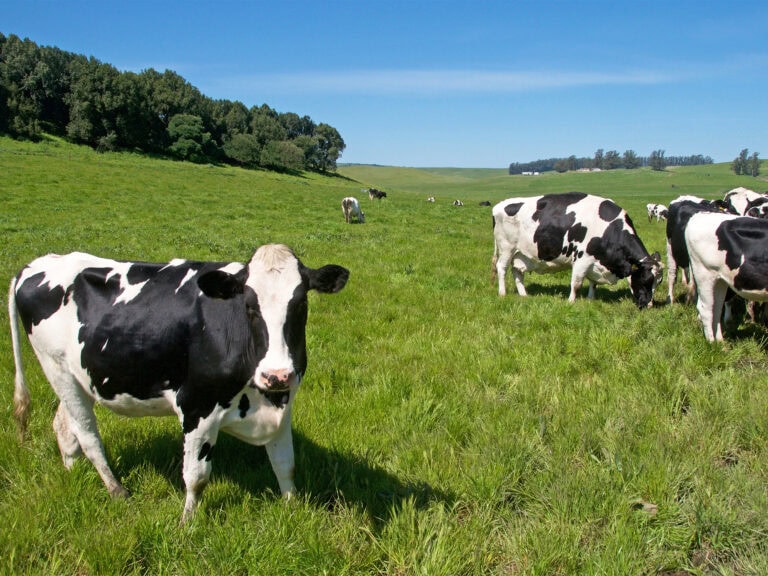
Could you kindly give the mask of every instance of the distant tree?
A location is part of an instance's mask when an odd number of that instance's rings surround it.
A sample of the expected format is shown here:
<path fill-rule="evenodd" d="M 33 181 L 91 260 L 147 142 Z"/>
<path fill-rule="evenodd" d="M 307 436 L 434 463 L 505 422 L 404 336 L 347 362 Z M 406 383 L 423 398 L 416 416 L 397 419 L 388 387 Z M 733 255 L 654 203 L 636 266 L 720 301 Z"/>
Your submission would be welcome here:
<path fill-rule="evenodd" d="M 757 152 L 754 152 L 750 157 L 748 165 L 749 165 L 749 174 L 754 177 L 758 176 L 760 172 L 760 161 Z"/>
<path fill-rule="evenodd" d="M 579 165 L 578 166 L 578 161 L 575 155 L 572 155 L 567 158 L 567 170 L 569 171 L 573 171 L 578 169 Z"/>
<path fill-rule="evenodd" d="M 747 175 L 749 172 L 748 160 L 749 150 L 745 148 L 741 150 L 739 156 L 734 159 L 732 163 L 732 169 L 736 175 Z"/>
<path fill-rule="evenodd" d="M 210 140 L 210 134 L 204 131 L 202 119 L 198 116 L 190 114 L 176 114 L 169 120 L 168 133 L 171 144 L 169 150 L 173 155 L 181 159 L 196 162 L 203 162 L 207 159 L 206 148 Z"/>
<path fill-rule="evenodd" d="M 301 170 L 304 166 L 304 155 L 302 149 L 290 141 L 270 141 L 265 146 L 261 153 L 260 163 L 264 166 L 279 170 Z"/>
<path fill-rule="evenodd" d="M 223 146 L 223 151 L 227 157 L 244 166 L 250 166 L 254 167 L 259 165 L 261 154 L 261 146 L 255 136 L 251 134 L 235 133 Z"/>
<path fill-rule="evenodd" d="M 554 163 L 554 170 L 558 172 L 559 173 L 563 173 L 568 171 L 568 161 L 565 159 L 561 159 Z"/>
<path fill-rule="evenodd" d="M 316 139 L 317 147 L 311 163 L 311 168 L 322 172 L 335 171 L 337 166 L 337 160 L 341 156 L 346 145 L 337 130 L 328 124 L 321 123 L 316 127 L 314 138 Z"/>
<path fill-rule="evenodd" d="M 652 170 L 657 171 L 661 171 L 665 170 L 666 166 L 666 161 L 664 157 L 665 151 L 663 150 L 655 150 L 650 154 L 649 164 Z"/>
<path fill-rule="evenodd" d="M 603 168 L 607 170 L 617 169 L 622 167 L 622 160 L 617 150 L 611 150 L 606 152 L 603 160 Z"/>
<path fill-rule="evenodd" d="M 642 164 L 636 153 L 632 150 L 626 150 L 623 155 L 623 164 L 626 169 L 633 169 L 637 168 Z"/>
<path fill-rule="evenodd" d="M 598 169 L 602 169 L 603 167 L 604 154 L 604 150 L 601 148 L 596 150 L 594 157 L 593 163 L 593 167 Z"/>

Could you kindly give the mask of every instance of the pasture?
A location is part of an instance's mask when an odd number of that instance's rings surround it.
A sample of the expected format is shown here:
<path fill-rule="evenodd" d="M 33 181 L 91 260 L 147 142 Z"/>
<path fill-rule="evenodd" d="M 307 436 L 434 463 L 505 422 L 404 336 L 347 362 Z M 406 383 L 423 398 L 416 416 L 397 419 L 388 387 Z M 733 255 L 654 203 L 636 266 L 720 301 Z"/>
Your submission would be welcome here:
<path fill-rule="evenodd" d="M 87 459 L 65 471 L 51 426 L 57 401 L 26 343 L 25 363 L 33 403 L 29 439 L 19 444 L 12 415 L 13 373 L 5 288 L 0 293 L 0 407 L 0 574 L 500 574 L 768 574 L 768 330 L 744 325 L 724 346 L 706 343 L 692 305 L 664 306 L 665 282 L 658 289 L 653 310 L 637 311 L 625 282 L 597 289 L 597 298 L 568 304 L 568 274 L 526 276 L 529 298 L 498 297 L 489 270 L 493 247 L 490 210 L 479 201 L 570 190 L 609 196 L 629 212 L 647 249 L 664 253 L 664 223 L 648 223 L 644 205 L 691 193 L 712 199 L 739 185 L 765 190 L 765 182 L 733 175 L 726 164 L 689 168 L 510 177 L 503 171 L 342 166 L 336 176 L 280 174 L 158 160 L 130 154 L 101 154 L 53 140 L 37 145 L 0 139 L 0 279 L 4 286 L 25 263 L 44 253 L 79 250 L 113 258 L 164 261 L 175 257 L 245 261 L 259 244 L 284 241 L 311 267 L 333 262 L 351 269 L 348 287 L 333 297 L 311 294 L 307 336 L 309 367 L 293 411 L 298 499 L 283 503 L 265 451 L 225 436 L 218 440 L 212 478 L 193 521 L 182 528 L 181 431 L 177 419 L 127 419 L 97 409 L 108 459 L 133 497 L 113 502 Z M 356 195 L 366 215 L 366 224 L 344 224 L 340 201 Z M 389 193 L 384 201 L 371 201 L 359 192 L 370 185 Z"/>

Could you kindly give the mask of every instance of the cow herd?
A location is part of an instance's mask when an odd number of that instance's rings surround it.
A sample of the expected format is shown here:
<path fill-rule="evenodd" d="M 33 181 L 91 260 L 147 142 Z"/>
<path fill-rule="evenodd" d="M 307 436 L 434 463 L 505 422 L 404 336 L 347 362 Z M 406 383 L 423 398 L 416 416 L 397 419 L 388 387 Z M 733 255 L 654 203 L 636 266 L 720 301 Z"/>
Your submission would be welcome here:
<path fill-rule="evenodd" d="M 211 472 L 211 458 L 219 432 L 226 432 L 249 443 L 265 446 L 283 496 L 290 497 L 294 493 L 291 407 L 307 365 L 305 333 L 308 291 L 333 294 L 345 287 L 350 271 L 331 263 L 316 269 L 304 265 L 286 245 L 267 245 L 258 249 L 248 263 L 175 260 L 165 263 L 121 262 L 80 253 L 42 256 L 26 266 L 11 280 L 8 303 L 14 359 L 16 367 L 14 403 L 19 430 L 24 434 L 30 398 L 23 371 L 20 330 L 22 326 L 44 372 L 60 401 L 53 423 L 62 459 L 68 469 L 82 453 L 92 462 L 112 496 L 128 494 L 107 463 L 93 408 L 96 402 L 123 416 L 177 415 L 184 435 L 183 476 L 186 492 L 182 522 L 192 515 Z M 507 199 L 492 207 L 494 248 L 492 263 L 500 297 L 506 294 L 506 271 L 511 268 L 518 294 L 525 297 L 524 273 L 572 270 L 569 301 L 573 302 L 585 280 L 589 282 L 588 298 L 594 298 L 596 285 L 628 278 L 634 304 L 641 309 L 653 306 L 654 292 L 662 279 L 661 255 L 647 251 L 626 211 L 609 199 L 577 192 Z M 705 336 L 710 341 L 723 339 L 722 312 L 737 296 L 752 301 L 768 301 L 768 200 L 766 196 L 741 188 L 730 191 L 722 201 L 681 195 L 666 207 L 648 204 L 648 217 L 666 221 L 669 302 L 673 302 L 677 269 L 682 270 L 690 300 L 695 297 Z M 366 220 L 354 196 L 341 201 L 345 222 Z M 372 188 L 368 197 L 379 200 L 387 195 Z"/>

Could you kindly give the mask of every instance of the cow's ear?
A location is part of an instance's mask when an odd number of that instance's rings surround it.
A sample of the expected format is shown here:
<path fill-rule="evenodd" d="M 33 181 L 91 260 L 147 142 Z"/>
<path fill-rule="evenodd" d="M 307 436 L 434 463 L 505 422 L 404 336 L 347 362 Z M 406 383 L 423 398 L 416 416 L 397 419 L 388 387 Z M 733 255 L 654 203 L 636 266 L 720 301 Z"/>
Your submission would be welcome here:
<path fill-rule="evenodd" d="M 322 293 L 336 293 L 343 289 L 347 282 L 349 277 L 349 270 L 341 266 L 330 264 L 317 269 L 307 269 L 309 281 L 309 288 L 314 289 Z"/>
<path fill-rule="evenodd" d="M 197 281 L 198 286 L 205 295 L 212 298 L 223 299 L 228 299 L 244 292 L 244 282 L 239 274 L 235 275 L 219 270 L 214 270 L 206 273 L 200 276 Z"/>

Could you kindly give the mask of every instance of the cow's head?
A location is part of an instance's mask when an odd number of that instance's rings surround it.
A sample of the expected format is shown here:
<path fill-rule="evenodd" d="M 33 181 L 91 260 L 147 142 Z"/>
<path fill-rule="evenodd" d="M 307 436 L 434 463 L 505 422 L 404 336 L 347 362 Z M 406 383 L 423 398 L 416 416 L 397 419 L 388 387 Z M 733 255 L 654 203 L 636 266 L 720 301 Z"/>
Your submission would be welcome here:
<path fill-rule="evenodd" d="M 246 267 L 235 275 L 220 270 L 203 274 L 198 280 L 198 287 L 209 297 L 228 299 L 241 294 L 255 345 L 254 356 L 257 363 L 252 382 L 255 387 L 263 392 L 286 392 L 300 383 L 307 364 L 305 334 L 308 308 L 307 293 L 313 289 L 323 293 L 336 293 L 344 287 L 349 277 L 349 270 L 332 264 L 316 269 L 305 267 L 289 248 L 283 245 L 265 245 L 258 249 Z"/>
<path fill-rule="evenodd" d="M 629 279 L 630 287 L 636 304 L 640 309 L 652 307 L 654 291 L 661 281 L 663 276 L 663 265 L 661 261 L 661 257 L 658 252 L 654 252 L 651 256 L 647 257 L 638 264 L 632 264 L 631 273 Z"/>

